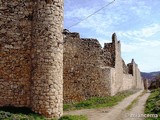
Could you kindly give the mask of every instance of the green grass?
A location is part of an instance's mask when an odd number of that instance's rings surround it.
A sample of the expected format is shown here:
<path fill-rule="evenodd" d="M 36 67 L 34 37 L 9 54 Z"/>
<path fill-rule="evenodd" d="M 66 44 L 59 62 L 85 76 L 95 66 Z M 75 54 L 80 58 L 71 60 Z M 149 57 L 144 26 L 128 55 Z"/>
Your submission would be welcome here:
<path fill-rule="evenodd" d="M 68 104 L 64 104 L 64 108 L 63 106 L 64 111 L 72 110 L 83 109 L 97 108 L 110 107 L 111 107 L 117 104 L 125 98 L 134 93 L 138 91 L 136 90 L 127 90 L 129 91 L 124 91 L 119 93 L 114 96 L 101 97 L 101 98 L 94 97 L 85 101 L 79 102 L 80 103 Z"/>
<path fill-rule="evenodd" d="M 136 103 L 138 102 L 139 98 L 145 94 L 147 92 L 145 91 L 143 92 L 136 98 L 126 107 L 126 110 L 131 110 Z"/>
<path fill-rule="evenodd" d="M 92 98 L 88 100 L 73 104 L 64 104 L 64 110 L 72 110 L 86 108 L 93 108 L 110 107 L 115 105 L 119 102 L 130 95 L 138 91 L 136 90 L 131 90 L 127 91 L 121 92 L 114 96 L 109 96 L 101 98 Z M 44 117 L 31 111 L 31 110 L 27 108 L 23 108 L 7 107 L 1 107 L 0 110 L 0 120 L 46 120 L 48 119 Z M 68 116 L 63 116 L 58 120 L 87 120 L 87 118 L 86 116 L 78 115 L 66 115 Z M 55 119 L 49 119 L 52 120 L 57 120 Z"/>
<path fill-rule="evenodd" d="M 68 116 L 64 116 L 59 119 L 60 120 L 87 120 L 87 117 L 82 115 L 77 116 L 79 115 L 66 115 Z"/>
<path fill-rule="evenodd" d="M 159 118 L 146 118 L 146 120 L 160 120 L 160 87 L 159 89 L 153 90 L 151 93 L 151 94 L 148 99 L 145 106 L 145 114 L 158 114 Z"/>
<path fill-rule="evenodd" d="M 29 109 L 24 107 L 19 108 L 13 107 L 9 107 L 10 106 L 6 107 L 1 107 L 0 110 L 0 120 L 43 120 L 46 119 L 38 114 L 36 114 Z"/>
<path fill-rule="evenodd" d="M 13 113 L 2 111 L 0 111 L 0 120 L 45 120 L 45 117 L 43 117 L 37 114 L 32 114 L 34 113 L 27 115 L 28 114 L 18 113 Z"/>
<path fill-rule="evenodd" d="M 27 108 L 23 108 L 9 107 L 1 107 L 0 110 L 0 120 L 47 120 L 47 118 L 44 117 L 31 111 L 31 110 Z M 66 116 L 62 116 L 59 120 L 87 120 L 87 117 L 86 116 L 78 115 L 68 115 Z M 50 120 L 56 120 L 58 119 L 48 119 Z"/>
<path fill-rule="evenodd" d="M 131 110 L 136 103 L 138 102 L 138 98 L 134 99 L 131 103 L 131 104 L 126 107 L 126 110 Z"/>

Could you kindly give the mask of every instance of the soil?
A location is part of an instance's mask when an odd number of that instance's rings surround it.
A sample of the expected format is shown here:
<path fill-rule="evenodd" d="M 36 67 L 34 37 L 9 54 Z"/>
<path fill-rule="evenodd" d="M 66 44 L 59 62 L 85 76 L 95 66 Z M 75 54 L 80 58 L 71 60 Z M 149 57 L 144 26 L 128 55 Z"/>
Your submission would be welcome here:
<path fill-rule="evenodd" d="M 64 115 L 84 115 L 88 117 L 88 120 L 143 120 L 143 118 L 136 118 L 131 115 L 137 114 L 135 115 L 139 114 L 143 114 L 144 112 L 144 106 L 148 97 L 151 94 L 149 93 L 145 93 L 143 96 L 139 97 L 138 101 L 133 107 L 131 110 L 126 110 L 126 107 L 135 99 L 140 95 L 141 95 L 143 91 L 142 90 L 126 98 L 118 104 L 115 106 L 111 108 L 107 108 L 91 109 L 85 109 L 72 111 L 68 111 L 64 112 Z"/>

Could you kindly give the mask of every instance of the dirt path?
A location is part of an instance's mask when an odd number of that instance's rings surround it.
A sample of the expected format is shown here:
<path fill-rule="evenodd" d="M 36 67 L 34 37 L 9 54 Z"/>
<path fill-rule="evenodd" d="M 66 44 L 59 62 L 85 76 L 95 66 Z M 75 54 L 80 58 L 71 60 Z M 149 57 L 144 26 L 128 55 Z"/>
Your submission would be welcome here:
<path fill-rule="evenodd" d="M 141 95 L 142 91 L 140 91 L 126 98 L 121 102 L 117 105 L 111 108 L 91 109 L 78 110 L 72 111 L 64 112 L 64 115 L 70 114 L 71 115 L 86 115 L 88 118 L 88 120 L 134 120 L 134 119 L 127 117 L 125 116 L 131 114 L 132 112 L 133 114 L 137 112 L 138 113 L 143 113 L 143 108 L 144 110 L 143 104 L 144 106 L 145 102 L 149 95 L 149 93 L 144 94 L 140 99 L 138 103 L 139 104 L 136 104 L 134 108 L 129 112 L 125 113 L 125 108 L 136 98 L 140 95 Z M 137 119 L 135 120 L 140 120 L 141 119 Z"/>
<path fill-rule="evenodd" d="M 121 113 L 121 117 L 118 117 L 120 118 L 116 120 L 136 120 L 134 119 L 139 120 L 144 120 L 144 117 L 137 117 L 141 114 L 144 114 L 144 108 L 146 101 L 150 94 L 151 93 L 145 93 L 143 96 L 138 99 L 138 101 L 133 107 L 130 111 L 126 111 L 126 110 Z"/>

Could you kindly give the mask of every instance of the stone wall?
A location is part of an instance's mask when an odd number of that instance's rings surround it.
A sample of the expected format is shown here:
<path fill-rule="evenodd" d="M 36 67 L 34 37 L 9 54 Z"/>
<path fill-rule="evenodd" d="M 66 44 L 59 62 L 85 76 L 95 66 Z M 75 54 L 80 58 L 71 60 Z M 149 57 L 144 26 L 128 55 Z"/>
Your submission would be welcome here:
<path fill-rule="evenodd" d="M 110 75 L 105 73 L 110 72 L 110 69 L 103 66 L 102 64 L 104 59 L 100 59 L 105 56 L 103 56 L 103 52 L 99 43 L 96 39 L 81 39 L 78 33 L 68 33 L 70 34 L 65 33 L 64 48 L 64 74 L 63 72 L 64 80 L 64 92 L 63 90 L 64 98 L 64 102 L 74 102 L 83 100 L 87 99 L 91 97 L 109 95 L 109 80 L 107 80 L 109 76 L 107 75 Z"/>
<path fill-rule="evenodd" d="M 134 80 L 132 75 L 130 74 L 123 74 L 123 83 L 122 92 L 123 90 L 127 90 L 135 87 L 133 85 L 135 81 Z"/>
<path fill-rule="evenodd" d="M 126 65 L 124 60 L 122 60 L 123 66 L 123 72 L 124 74 L 128 74 L 128 70 L 129 72 L 128 67 L 127 65 Z"/>
<path fill-rule="evenodd" d="M 144 84 L 143 80 L 141 76 L 140 70 L 139 69 L 137 64 L 136 69 L 136 78 L 135 76 L 136 80 L 136 88 L 140 89 L 143 88 L 144 90 Z"/>
<path fill-rule="evenodd" d="M 138 68 L 137 67 L 131 64 L 129 68 L 128 67 L 125 63 L 121 57 L 121 46 L 120 41 L 117 40 L 116 34 L 112 34 L 112 43 L 106 43 L 104 44 L 104 48 L 102 48 L 97 39 L 88 39 L 80 38 L 80 37 L 79 33 L 72 33 L 66 30 L 63 32 L 64 36 L 64 62 L 63 60 L 64 68 L 64 74 L 63 72 L 64 80 L 64 88 L 63 86 L 64 102 L 66 103 L 70 103 L 85 100 L 92 97 L 100 97 L 110 95 L 114 95 L 121 91 L 133 88 L 141 88 L 143 87 L 140 85 L 138 86 L 136 82 L 142 81 L 138 73 L 141 73 L 137 70 Z M 132 72 L 135 71 L 134 73 Z"/>
<path fill-rule="evenodd" d="M 137 88 L 144 89 L 144 84 L 141 76 L 140 71 L 137 64 L 135 62 L 133 58 L 130 64 L 129 62 L 128 66 L 127 64 L 129 72 L 129 73 L 133 75 L 131 76 L 135 77 L 133 78 L 135 82 L 133 84 L 134 87 Z"/>
<path fill-rule="evenodd" d="M 30 55 L 31 43 L 32 19 L 31 21 L 32 9 L 32 3 L 33 2 L 29 1 L 27 3 L 15 1 L 11 0 L 11 1 L 4 0 L 0 2 L 0 31 L 1 53 L 1 57 L 0 76 L 1 76 L 0 83 L 0 106 L 6 105 L 23 106 L 29 106 L 30 104 L 30 87 L 31 81 L 30 83 L 31 77 L 31 57 Z"/>
<path fill-rule="evenodd" d="M 142 83 L 140 73 L 138 67 L 134 61 L 126 66 L 121 57 L 121 48 L 120 41 L 117 40 L 116 34 L 112 34 L 112 43 L 105 43 L 104 48 L 102 48 L 97 39 L 88 39 L 80 38 L 80 34 L 64 31 L 62 36 L 63 18 L 63 0 L 38 0 L 34 1 L 30 0 L 26 1 L 16 0 L 0 0 L 0 40 L 1 44 L 0 46 L 1 50 L 0 79 L 0 106 L 30 107 L 34 111 L 50 118 L 59 117 L 63 114 L 63 93 L 64 95 L 64 102 L 69 103 L 84 100 L 93 97 L 100 97 L 110 95 L 114 95 L 120 91 L 132 88 L 142 88 Z M 64 77 L 64 88 L 63 85 L 63 75 Z M 63 51 L 63 42 L 64 44 L 64 54 Z M 64 34 L 64 42 L 63 40 L 63 36 Z"/>
<path fill-rule="evenodd" d="M 112 81 L 111 87 L 112 85 L 111 89 L 112 87 L 111 91 L 111 95 L 115 95 L 117 92 L 121 91 L 123 83 L 123 65 L 121 55 L 121 45 L 120 41 L 117 40 L 117 37 L 115 33 L 112 35 L 112 42 L 114 49 L 115 47 L 114 51 L 111 52 L 115 52 L 115 66 L 114 64 L 115 72 L 115 79 L 113 83 Z"/>
<path fill-rule="evenodd" d="M 63 39 L 62 31 L 63 13 L 63 0 L 35 0 L 37 1 L 29 0 L 25 1 L 19 0 L 0 0 L 0 29 L 1 55 L 0 76 L 0 106 L 30 107 L 34 111 L 41 114 L 51 118 L 55 117 L 59 117 L 63 114 L 62 109 L 63 101 L 62 103 L 63 93 L 63 86 L 62 88 L 63 80 L 62 76 L 63 70 L 63 45 L 62 47 Z"/>

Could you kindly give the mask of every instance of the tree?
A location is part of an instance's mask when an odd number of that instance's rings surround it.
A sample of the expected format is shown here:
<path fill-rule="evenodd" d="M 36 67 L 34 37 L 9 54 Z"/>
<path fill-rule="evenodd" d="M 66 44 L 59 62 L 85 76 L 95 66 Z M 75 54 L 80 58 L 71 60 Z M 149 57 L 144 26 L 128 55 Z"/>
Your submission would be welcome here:
<path fill-rule="evenodd" d="M 150 85 L 149 88 L 150 89 L 155 89 L 160 88 L 160 74 L 159 74 L 155 76 L 153 80 L 152 80 Z"/>
<path fill-rule="evenodd" d="M 156 84 L 156 88 L 160 88 L 160 74 L 158 74 L 155 78 Z"/>

